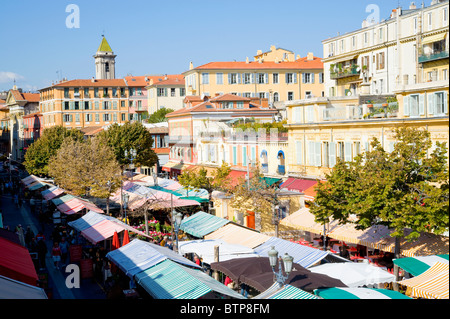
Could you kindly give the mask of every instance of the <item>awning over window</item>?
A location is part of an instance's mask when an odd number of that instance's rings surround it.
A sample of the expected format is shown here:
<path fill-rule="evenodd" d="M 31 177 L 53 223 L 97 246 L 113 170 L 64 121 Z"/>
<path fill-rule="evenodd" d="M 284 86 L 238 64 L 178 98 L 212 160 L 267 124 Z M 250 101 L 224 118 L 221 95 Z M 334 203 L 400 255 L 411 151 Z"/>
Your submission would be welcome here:
<path fill-rule="evenodd" d="M 238 185 L 244 181 L 247 173 L 243 171 L 231 170 L 228 176 L 229 184 L 230 186 L 234 187 Z"/>
<path fill-rule="evenodd" d="M 437 34 L 426 37 L 422 40 L 422 44 L 428 44 L 444 40 L 447 34 L 448 33 L 439 33 L 441 34 Z"/>
<path fill-rule="evenodd" d="M 280 185 L 280 188 L 285 189 L 292 191 L 304 192 L 307 189 L 317 184 L 317 181 L 315 180 L 300 179 L 294 178 L 288 178 L 284 183 Z"/>

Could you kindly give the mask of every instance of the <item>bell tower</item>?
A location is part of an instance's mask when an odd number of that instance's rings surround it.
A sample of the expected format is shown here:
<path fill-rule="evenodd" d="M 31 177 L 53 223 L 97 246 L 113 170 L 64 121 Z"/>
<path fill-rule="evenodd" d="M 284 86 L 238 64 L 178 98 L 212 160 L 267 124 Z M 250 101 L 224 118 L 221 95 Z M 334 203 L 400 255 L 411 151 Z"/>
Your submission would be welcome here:
<path fill-rule="evenodd" d="M 102 41 L 97 51 L 96 55 L 94 55 L 95 60 L 96 74 L 96 79 L 115 79 L 115 60 L 116 56 L 112 50 L 105 37 L 102 35 Z"/>

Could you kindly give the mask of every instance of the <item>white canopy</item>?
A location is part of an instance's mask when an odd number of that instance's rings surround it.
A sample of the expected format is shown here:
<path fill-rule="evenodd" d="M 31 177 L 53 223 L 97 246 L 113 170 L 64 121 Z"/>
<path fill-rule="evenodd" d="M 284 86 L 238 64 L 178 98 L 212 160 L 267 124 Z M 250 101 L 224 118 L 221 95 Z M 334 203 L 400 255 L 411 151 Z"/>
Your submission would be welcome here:
<path fill-rule="evenodd" d="M 45 291 L 41 288 L 37 287 L 18 281 L 0 275 L 0 299 L 48 299 Z"/>
<path fill-rule="evenodd" d="M 374 266 L 370 264 L 364 263 L 347 262 L 345 263 L 328 263 L 308 268 L 312 272 L 323 274 L 340 280 L 349 287 L 358 287 L 382 283 L 395 282 L 395 276 L 379 267 Z"/>
<path fill-rule="evenodd" d="M 219 246 L 219 262 L 225 261 L 231 259 L 240 258 L 255 257 L 259 257 L 252 249 L 241 245 L 228 243 L 220 239 L 207 239 L 205 240 L 201 240 L 185 241 L 179 242 L 179 251 L 181 254 L 192 253 L 196 253 L 201 259 L 202 257 L 204 263 L 210 264 L 215 261 L 214 258 L 214 252 L 215 246 Z"/>

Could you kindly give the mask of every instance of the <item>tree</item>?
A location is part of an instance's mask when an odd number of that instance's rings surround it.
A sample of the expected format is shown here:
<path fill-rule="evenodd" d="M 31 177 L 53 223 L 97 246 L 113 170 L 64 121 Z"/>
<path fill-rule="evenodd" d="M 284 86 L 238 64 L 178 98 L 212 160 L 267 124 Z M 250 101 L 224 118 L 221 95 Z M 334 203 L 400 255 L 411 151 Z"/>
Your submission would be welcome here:
<path fill-rule="evenodd" d="M 449 205 L 449 181 L 446 143 L 436 143 L 436 147 L 429 155 L 432 144 L 429 131 L 412 128 L 398 128 L 394 130 L 397 142 L 392 153 L 385 152 L 378 140 L 374 139 L 371 144 L 373 150 L 359 155 L 351 162 L 338 161 L 331 173 L 326 176 L 326 183 L 317 183 L 316 190 L 315 204 L 311 208 L 311 212 L 315 215 L 316 221 L 326 223 L 333 219 L 343 223 L 347 223 L 351 215 L 356 218 L 355 222 L 357 229 L 366 229 L 376 224 L 381 224 L 393 229 L 392 235 L 396 240 L 395 254 L 398 259 L 400 255 L 400 237 L 412 241 L 418 238 L 421 232 L 432 232 L 436 234 L 441 234 L 447 230 L 449 221 L 448 211 Z M 405 229 L 412 230 L 407 236 Z"/>
<path fill-rule="evenodd" d="M 157 123 L 166 122 L 167 120 L 166 115 L 169 113 L 174 112 L 174 110 L 169 108 L 161 108 L 149 116 L 147 122 L 150 123 Z"/>
<path fill-rule="evenodd" d="M 256 217 L 260 219 L 264 216 L 272 216 L 272 222 L 275 226 L 276 237 L 278 237 L 278 216 L 273 215 L 276 206 L 280 203 L 278 198 L 279 190 L 275 185 L 270 185 L 265 181 L 264 176 L 260 171 L 259 167 L 257 166 L 251 170 L 251 176 L 246 182 L 242 179 L 241 181 L 231 192 L 234 197 L 233 203 L 231 205 L 235 210 L 246 215 L 248 211 L 254 212 Z"/>
<path fill-rule="evenodd" d="M 99 133 L 99 138 L 104 139 L 105 143 L 110 146 L 113 150 L 117 160 L 123 169 L 127 165 L 133 164 L 136 166 L 145 166 L 152 167 L 157 163 L 158 159 L 157 155 L 153 150 L 153 139 L 149 131 L 139 122 L 135 122 L 131 123 L 127 122 L 123 126 L 116 123 L 112 125 L 106 130 Z"/>
<path fill-rule="evenodd" d="M 65 139 L 69 137 L 78 141 L 83 141 L 84 135 L 80 130 L 74 129 L 70 130 L 62 126 L 56 126 L 54 127 L 45 129 L 42 136 L 32 144 L 29 147 L 25 155 L 25 160 L 24 165 L 27 171 L 31 174 L 48 176 L 48 165 L 50 158 L 56 154 Z"/>
<path fill-rule="evenodd" d="M 95 197 L 107 199 L 107 210 L 109 210 L 109 198 L 112 192 L 119 188 L 121 184 L 121 170 L 119 165 L 111 148 L 105 144 L 98 138 L 94 138 L 85 142 L 81 142 L 73 139 L 65 139 L 56 155 L 51 158 L 49 162 L 49 173 L 60 187 L 73 194 L 79 196 L 88 194 Z"/>
<path fill-rule="evenodd" d="M 209 197 L 209 203 L 211 203 L 212 199 L 212 192 L 215 190 L 227 190 L 229 186 L 228 181 L 228 176 L 231 170 L 230 166 L 227 163 L 223 162 L 221 166 L 217 168 L 214 168 L 211 176 L 208 176 L 208 171 L 203 166 L 197 171 L 192 171 L 188 170 L 183 172 L 182 174 L 178 176 L 178 180 L 181 185 L 189 189 L 204 189 L 208 191 Z M 209 204 L 208 208 L 209 211 Z"/>

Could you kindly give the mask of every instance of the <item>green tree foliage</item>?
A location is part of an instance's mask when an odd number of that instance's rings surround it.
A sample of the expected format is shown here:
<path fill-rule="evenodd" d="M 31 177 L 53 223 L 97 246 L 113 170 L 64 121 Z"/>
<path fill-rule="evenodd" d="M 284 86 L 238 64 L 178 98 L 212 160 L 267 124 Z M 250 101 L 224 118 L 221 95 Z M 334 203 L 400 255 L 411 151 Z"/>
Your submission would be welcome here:
<path fill-rule="evenodd" d="M 151 167 L 157 163 L 158 157 L 152 148 L 153 144 L 153 139 L 149 131 L 139 122 L 135 122 L 131 123 L 127 122 L 123 126 L 116 123 L 112 125 L 106 130 L 100 132 L 98 136 L 106 142 L 113 150 L 117 160 L 122 167 L 131 164 L 133 164 L 138 167 L 143 166 Z"/>
<path fill-rule="evenodd" d="M 98 137 L 84 142 L 78 141 L 71 139 L 66 139 L 61 146 L 56 155 L 51 158 L 49 162 L 49 173 L 54 179 L 57 184 L 68 192 L 78 196 L 83 195 L 88 195 L 101 198 L 109 198 L 110 194 L 120 187 L 122 175 L 120 167 L 111 148 L 102 142 Z"/>
<path fill-rule="evenodd" d="M 209 195 L 209 200 L 211 203 L 212 195 L 213 190 L 219 190 L 226 191 L 229 187 L 229 181 L 228 176 L 231 171 L 230 167 L 227 163 L 223 162 L 221 166 L 217 168 L 214 168 L 212 174 L 208 176 L 208 171 L 203 166 L 197 171 L 193 171 L 189 170 L 185 171 L 177 177 L 180 184 L 188 189 L 204 189 L 208 191 Z"/>
<path fill-rule="evenodd" d="M 150 123 L 158 123 L 165 122 L 167 121 L 166 114 L 173 112 L 174 112 L 174 110 L 169 108 L 161 108 L 149 116 L 147 122 Z"/>
<path fill-rule="evenodd" d="M 266 134 L 270 134 L 271 130 L 275 130 L 280 133 L 285 132 L 289 131 L 288 130 L 284 125 L 288 123 L 285 119 L 284 121 L 280 122 L 275 122 L 261 123 L 257 122 L 239 123 L 235 125 L 234 126 L 235 129 L 241 129 L 242 131 L 251 130 L 255 131 L 256 133 L 260 131 L 261 130 L 265 130 Z"/>
<path fill-rule="evenodd" d="M 441 234 L 448 229 L 449 217 L 448 213 L 449 203 L 449 181 L 446 143 L 436 143 L 436 148 L 431 152 L 431 143 L 429 131 L 410 128 L 396 128 L 395 133 L 396 143 L 393 152 L 389 153 L 384 150 L 378 140 L 374 139 L 371 144 L 373 150 L 359 155 L 351 162 L 338 161 L 330 174 L 326 176 L 327 183 L 318 183 L 316 187 L 317 194 L 311 210 L 318 222 L 329 222 L 330 218 L 346 224 L 352 214 L 356 219 L 356 224 L 359 229 L 365 229 L 375 224 L 382 224 L 394 230 L 392 236 L 398 238 L 404 238 L 411 241 L 418 238 L 421 232 L 432 232 L 436 234 Z M 407 235 L 404 230 L 408 228 L 413 231 Z"/>
<path fill-rule="evenodd" d="M 27 171 L 31 174 L 42 176 L 48 176 L 48 164 L 51 157 L 56 155 L 57 152 L 66 138 L 70 138 L 79 141 L 83 141 L 84 135 L 80 130 L 74 129 L 70 130 L 62 126 L 56 126 L 54 127 L 45 129 L 42 136 L 32 144 L 29 147 L 25 155 L 25 160 L 24 164 Z"/>

